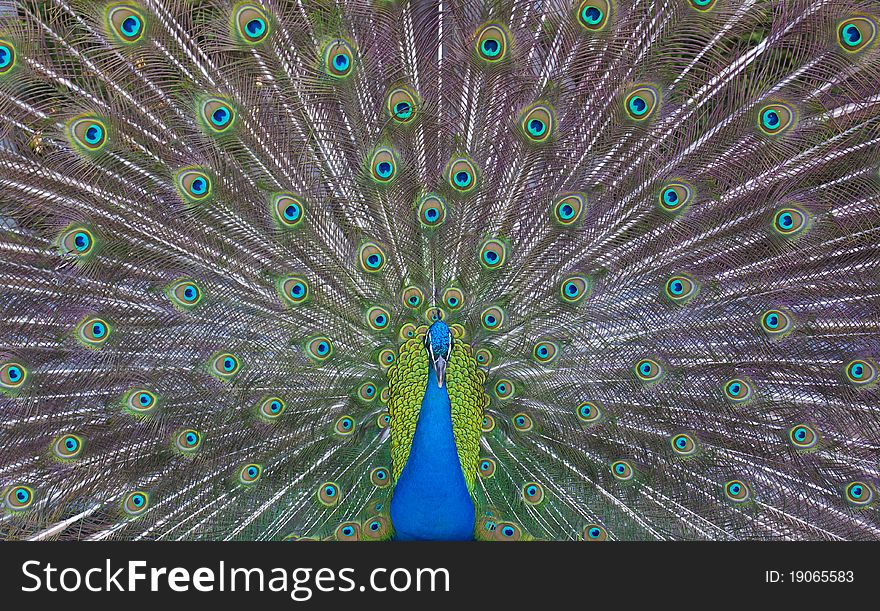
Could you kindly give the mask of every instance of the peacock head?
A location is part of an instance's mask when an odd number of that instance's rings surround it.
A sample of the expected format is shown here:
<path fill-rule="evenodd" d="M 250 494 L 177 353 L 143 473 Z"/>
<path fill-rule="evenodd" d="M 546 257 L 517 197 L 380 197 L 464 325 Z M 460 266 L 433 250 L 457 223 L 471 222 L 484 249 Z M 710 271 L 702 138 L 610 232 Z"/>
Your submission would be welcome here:
<path fill-rule="evenodd" d="M 442 387 L 445 378 L 446 366 L 451 353 L 452 339 L 452 335 L 447 324 L 441 320 L 438 319 L 431 325 L 425 338 L 425 345 L 437 376 L 438 387 Z"/>

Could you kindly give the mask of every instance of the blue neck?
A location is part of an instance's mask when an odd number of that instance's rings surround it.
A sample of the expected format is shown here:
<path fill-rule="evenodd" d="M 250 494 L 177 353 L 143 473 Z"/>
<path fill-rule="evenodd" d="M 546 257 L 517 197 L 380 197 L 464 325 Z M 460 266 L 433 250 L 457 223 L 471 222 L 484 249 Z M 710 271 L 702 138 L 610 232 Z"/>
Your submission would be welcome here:
<path fill-rule="evenodd" d="M 475 515 L 475 509 L 463 475 L 453 435 L 449 394 L 445 383 L 438 388 L 435 370 L 430 366 L 428 381 L 408 460 L 395 486 L 390 507 L 391 518 L 395 531 L 395 538 L 399 540 L 469 540 L 473 538 Z"/>

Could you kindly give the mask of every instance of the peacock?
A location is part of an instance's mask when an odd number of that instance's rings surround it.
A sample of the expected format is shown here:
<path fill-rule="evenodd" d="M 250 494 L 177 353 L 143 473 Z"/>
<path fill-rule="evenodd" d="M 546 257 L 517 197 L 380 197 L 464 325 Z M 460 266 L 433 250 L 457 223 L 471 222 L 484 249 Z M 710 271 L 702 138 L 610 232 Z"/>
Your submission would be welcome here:
<path fill-rule="evenodd" d="M 880 3 L 873 0 L 2 0 L 0 15 L 0 539 L 57 540 L 853 540 L 880 539 L 880 377 Z"/>

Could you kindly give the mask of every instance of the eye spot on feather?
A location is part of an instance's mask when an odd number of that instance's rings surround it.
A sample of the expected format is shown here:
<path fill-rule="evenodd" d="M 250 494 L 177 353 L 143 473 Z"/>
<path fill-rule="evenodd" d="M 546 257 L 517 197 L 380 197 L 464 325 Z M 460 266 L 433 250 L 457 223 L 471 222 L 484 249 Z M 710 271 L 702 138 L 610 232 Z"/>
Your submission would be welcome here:
<path fill-rule="evenodd" d="M 435 228 L 443 224 L 446 218 L 447 211 L 445 201 L 438 195 L 431 193 L 421 196 L 417 203 L 416 207 L 419 220 L 422 227 L 426 229 Z"/>
<path fill-rule="evenodd" d="M 334 429 L 337 434 L 344 436 L 351 435 L 355 430 L 355 421 L 351 416 L 345 415 L 337 419 Z"/>
<path fill-rule="evenodd" d="M 240 470 L 238 474 L 239 482 L 244 485 L 253 485 L 259 480 L 262 474 L 262 466 L 255 463 L 245 464 Z"/>
<path fill-rule="evenodd" d="M 391 349 L 387 348 L 381 350 L 378 355 L 378 364 L 384 369 L 386 369 L 392 365 L 393 365 L 396 359 L 396 353 Z"/>
<path fill-rule="evenodd" d="M 769 309 L 762 314 L 760 320 L 761 327 L 770 337 L 780 339 L 790 334 L 794 326 L 794 322 L 792 317 L 788 312 L 776 308 Z"/>
<path fill-rule="evenodd" d="M 693 189 L 688 184 L 681 182 L 671 182 L 666 184 L 661 188 L 659 198 L 659 207 L 662 212 L 670 214 L 678 214 L 684 211 L 693 198 Z"/>
<path fill-rule="evenodd" d="M 291 193 L 284 192 L 274 194 L 272 198 L 271 210 L 274 218 L 279 228 L 284 229 L 291 229 L 300 225 L 304 217 L 305 210 L 302 199 L 298 196 Z"/>
<path fill-rule="evenodd" d="M 542 340 L 535 344 L 532 353 L 534 360 L 542 364 L 549 364 L 553 362 L 558 355 L 559 349 L 557 344 L 548 340 Z"/>
<path fill-rule="evenodd" d="M 474 353 L 474 357 L 480 367 L 488 367 L 491 363 L 493 359 L 493 355 L 488 349 L 484 348 L 478 348 Z"/>
<path fill-rule="evenodd" d="M 446 316 L 445 312 L 442 308 L 435 306 L 429 306 L 425 312 L 425 318 L 428 322 L 432 324 L 436 322 L 445 320 Z"/>
<path fill-rule="evenodd" d="M 197 168 L 181 170 L 177 175 L 175 181 L 176 187 L 184 202 L 191 203 L 203 202 L 207 200 L 211 197 L 213 192 L 211 179 L 205 171 Z"/>
<path fill-rule="evenodd" d="M 703 12 L 707 12 L 711 10 L 716 5 L 716 0 L 690 0 L 691 7 L 698 11 Z"/>
<path fill-rule="evenodd" d="M 259 416 L 265 420 L 271 421 L 276 419 L 284 413 L 286 406 L 285 402 L 280 397 L 270 397 L 263 400 L 259 405 Z"/>
<path fill-rule="evenodd" d="M 413 91 L 408 88 L 403 86 L 392 88 L 386 97 L 386 110 L 390 118 L 396 123 L 401 124 L 405 124 L 414 120 L 417 114 L 418 102 L 417 97 Z"/>
<path fill-rule="evenodd" d="M 507 379 L 500 379 L 495 384 L 493 389 L 495 394 L 499 399 L 506 400 L 512 398 L 515 393 L 515 386 L 511 380 Z"/>
<path fill-rule="evenodd" d="M 839 46 L 845 51 L 849 53 L 856 53 L 865 49 L 874 42 L 877 36 L 878 27 L 877 23 L 873 18 L 866 16 L 856 16 L 848 19 L 840 23 L 837 30 L 838 35 L 837 38 Z"/>
<path fill-rule="evenodd" d="M 347 40 L 341 39 L 335 39 L 326 44 L 322 55 L 324 64 L 324 69 L 326 74 L 333 78 L 340 79 L 344 79 L 351 75 L 354 67 L 354 61 L 355 55 L 353 47 Z"/>
<path fill-rule="evenodd" d="M 603 541 L 607 540 L 607 532 L 605 528 L 599 525 L 592 524 L 586 526 L 584 530 L 583 537 L 585 541 Z"/>
<path fill-rule="evenodd" d="M 448 182 L 453 189 L 461 193 L 470 193 L 476 188 L 478 176 L 476 167 L 472 161 L 465 157 L 453 157 L 447 166 L 445 174 Z"/>
<path fill-rule="evenodd" d="M 726 498 L 730 501 L 737 504 L 747 502 L 751 496 L 751 492 L 747 484 L 740 480 L 729 480 L 724 485 L 724 493 Z"/>
<path fill-rule="evenodd" d="M 591 281 L 585 276 L 574 275 L 563 278 L 560 287 L 560 295 L 563 301 L 572 304 L 576 304 L 585 298 L 591 292 Z"/>
<path fill-rule="evenodd" d="M 818 445 L 820 437 L 816 429 L 807 424 L 800 424 L 791 428 L 788 433 L 789 441 L 799 450 L 809 450 L 814 448 Z"/>
<path fill-rule="evenodd" d="M 74 434 L 66 434 L 57 438 L 52 445 L 52 451 L 55 457 L 61 460 L 72 460 L 80 457 L 84 446 L 82 438 Z"/>
<path fill-rule="evenodd" d="M 388 184 L 396 178 L 398 162 L 396 152 L 389 147 L 381 146 L 376 149 L 371 156 L 370 165 L 370 176 L 377 184 Z"/>
<path fill-rule="evenodd" d="M 478 473 L 481 478 L 486 479 L 493 477 L 497 466 L 495 460 L 489 457 L 480 459 L 478 466 Z"/>
<path fill-rule="evenodd" d="M 189 311 L 196 307 L 201 301 L 203 295 L 201 289 L 195 282 L 185 279 L 181 279 L 171 283 L 167 288 L 165 292 L 171 303 L 177 309 L 184 312 Z"/>
<path fill-rule="evenodd" d="M 606 27 L 611 15 L 611 3 L 607 0 L 584 0 L 578 7 L 578 13 L 577 15 L 579 24 L 588 31 L 595 32 L 601 31 Z"/>
<path fill-rule="evenodd" d="M 371 402 L 375 400 L 378 395 L 378 390 L 376 386 L 373 382 L 365 382 L 359 386 L 357 393 L 360 399 L 365 402 Z"/>
<path fill-rule="evenodd" d="M 142 39 L 146 29 L 146 22 L 143 14 L 134 7 L 129 5 L 118 5 L 116 6 L 111 6 L 106 13 L 106 21 L 109 32 L 112 36 L 120 42 L 127 44 L 136 43 Z"/>
<path fill-rule="evenodd" d="M 89 348 L 98 349 L 104 346 L 111 334 L 111 327 L 104 319 L 96 317 L 86 317 L 77 327 L 75 334 L 80 343 Z"/>
<path fill-rule="evenodd" d="M 664 291 L 666 298 L 673 303 L 683 305 L 689 302 L 697 295 L 699 288 L 699 284 L 690 276 L 683 274 L 678 274 L 669 278 L 665 284 Z"/>
<path fill-rule="evenodd" d="M 761 108 L 758 115 L 758 126 L 763 133 L 772 136 L 780 135 L 786 131 L 794 124 L 796 117 L 796 113 L 792 107 L 783 103 L 774 103 Z"/>
<path fill-rule="evenodd" d="M 381 429 L 387 428 L 391 422 L 391 415 L 387 412 L 383 412 L 378 415 L 377 420 L 377 426 Z"/>
<path fill-rule="evenodd" d="M 576 413 L 580 421 L 591 425 L 597 423 L 602 417 L 602 410 L 596 403 L 589 401 L 584 401 L 577 406 Z"/>
<path fill-rule="evenodd" d="M 776 234 L 789 238 L 797 236 L 803 233 L 807 228 L 809 219 L 804 211 L 795 207 L 784 207 L 775 213 L 772 226 Z"/>
<path fill-rule="evenodd" d="M 475 38 L 475 49 L 477 58 L 489 64 L 496 64 L 503 61 L 507 56 L 510 37 L 503 25 L 494 23 L 487 23 L 482 26 L 476 31 Z"/>
<path fill-rule="evenodd" d="M 95 246 L 95 240 L 91 231 L 83 226 L 75 225 L 71 225 L 60 234 L 57 241 L 61 254 L 70 256 L 80 260 L 85 259 L 92 254 Z"/>
<path fill-rule="evenodd" d="M 424 294 L 422 290 L 415 286 L 409 286 L 404 289 L 402 293 L 402 302 L 405 307 L 412 309 L 417 309 L 424 303 Z"/>
<path fill-rule="evenodd" d="M 158 406 L 158 398 L 156 394 L 146 389 L 134 389 L 126 394 L 123 405 L 128 412 L 136 416 L 143 416 L 155 412 Z"/>
<path fill-rule="evenodd" d="M 24 384 L 28 375 L 27 369 L 19 363 L 10 361 L 0 364 L 0 390 L 12 391 L 21 388 Z"/>
<path fill-rule="evenodd" d="M 16 66 L 16 51 L 14 46 L 7 41 L 0 39 L 0 76 L 8 73 Z"/>
<path fill-rule="evenodd" d="M 356 522 L 345 522 L 338 526 L 334 533 L 334 538 L 338 541 L 360 541 L 360 524 Z"/>
<path fill-rule="evenodd" d="M 7 509 L 14 511 L 19 511 L 27 508 L 34 502 L 34 492 L 32 488 L 24 485 L 13 485 L 6 489 L 4 497 L 4 503 Z"/>
<path fill-rule="evenodd" d="M 319 502 L 326 506 L 331 507 L 337 504 L 341 495 L 340 489 L 338 485 L 332 482 L 326 482 L 320 486 L 317 493 Z"/>
<path fill-rule="evenodd" d="M 521 496 L 526 503 L 530 505 L 539 505 L 544 499 L 544 490 L 541 484 L 534 482 L 528 482 L 521 488 Z"/>
<path fill-rule="evenodd" d="M 532 430 L 534 424 L 532 418 L 528 415 L 522 412 L 521 412 L 514 415 L 512 419 L 513 424 L 515 429 L 521 432 L 526 432 Z"/>
<path fill-rule="evenodd" d="M 490 306 L 481 313 L 481 323 L 484 329 L 491 331 L 496 331 L 500 329 L 504 321 L 504 312 L 499 306 Z"/>
<path fill-rule="evenodd" d="M 553 218 L 556 223 L 563 226 L 571 226 L 577 223 L 580 219 L 587 202 L 587 196 L 583 193 L 567 193 L 556 198 L 553 202 L 551 208 Z"/>
<path fill-rule="evenodd" d="M 380 540 L 385 538 L 390 533 L 391 525 L 385 517 L 377 515 L 365 521 L 361 527 L 361 533 L 364 538 L 368 540 Z"/>
<path fill-rule="evenodd" d="M 390 471 L 384 467 L 379 467 L 371 470 L 370 477 L 371 483 L 378 488 L 387 488 L 391 483 Z"/>
<path fill-rule="evenodd" d="M 237 374 L 241 367 L 241 362 L 239 358 L 231 353 L 227 352 L 219 352 L 214 355 L 210 362 L 210 373 L 215 377 L 224 381 L 229 380 Z"/>
<path fill-rule="evenodd" d="M 659 381 L 665 373 L 664 367 L 656 360 L 648 358 L 644 358 L 637 362 L 634 368 L 637 378 L 643 382 L 650 383 Z"/>
<path fill-rule="evenodd" d="M 234 12 L 232 22 L 235 35 L 237 39 L 249 45 L 258 44 L 262 42 L 268 37 L 271 28 L 268 16 L 260 7 L 252 4 L 243 4 Z"/>
<path fill-rule="evenodd" d="M 612 475 L 619 481 L 627 481 L 632 480 L 635 475 L 635 470 L 630 462 L 626 460 L 618 460 L 612 463 L 611 468 Z"/>
<path fill-rule="evenodd" d="M 386 258 L 384 253 L 378 245 L 372 242 L 366 242 L 359 248 L 359 259 L 362 269 L 367 272 L 372 273 L 381 271 L 384 267 L 386 262 Z"/>
<path fill-rule="evenodd" d="M 186 429 L 177 433 L 174 439 L 175 448 L 181 453 L 191 455 L 198 451 L 202 442 L 202 438 L 200 433 L 193 429 Z"/>
<path fill-rule="evenodd" d="M 73 120 L 68 123 L 67 131 L 71 142 L 80 152 L 91 153 L 96 152 L 103 148 L 107 142 L 107 128 L 105 123 L 100 119 L 93 117 L 82 117 Z"/>
<path fill-rule="evenodd" d="M 519 541 L 522 537 L 522 532 L 519 526 L 511 522 L 500 522 L 494 531 L 496 539 L 502 541 Z"/>
<path fill-rule="evenodd" d="M 464 295 L 460 288 L 454 287 L 449 287 L 444 292 L 442 298 L 444 305 L 454 312 L 459 310 L 464 304 Z"/>
<path fill-rule="evenodd" d="M 141 515 L 148 509 L 150 502 L 150 498 L 148 493 L 140 490 L 128 493 L 123 500 L 122 505 L 123 512 L 132 517 Z"/>
<path fill-rule="evenodd" d="M 366 320 L 370 328 L 375 331 L 385 331 L 390 325 L 390 315 L 386 309 L 378 306 L 373 306 L 367 311 Z"/>
<path fill-rule="evenodd" d="M 549 105 L 539 103 L 525 109 L 521 114 L 519 124 L 521 132 L 525 137 L 526 141 L 535 144 L 542 144 L 548 142 L 554 134 L 556 123 L 555 113 Z"/>
<path fill-rule="evenodd" d="M 670 444 L 674 453 L 678 456 L 685 457 L 694 455 L 697 451 L 698 446 L 694 437 L 686 433 L 681 433 L 674 436 L 670 439 Z"/>
<path fill-rule="evenodd" d="M 866 387 L 874 385 L 878 378 L 878 370 L 876 365 L 872 362 L 865 359 L 856 359 L 849 362 L 845 369 L 847 380 L 852 384 L 859 387 Z"/>
<path fill-rule="evenodd" d="M 865 507 L 871 504 L 874 500 L 875 494 L 873 486 L 864 481 L 854 481 L 847 484 L 844 490 L 844 498 L 850 504 L 856 507 Z"/>
<path fill-rule="evenodd" d="M 303 276 L 293 275 L 279 279 L 276 284 L 276 288 L 283 301 L 287 305 L 295 306 L 305 303 L 309 297 L 309 286 L 308 282 Z"/>
<path fill-rule="evenodd" d="M 626 97 L 624 102 L 626 113 L 632 120 L 639 121 L 645 121 L 655 114 L 660 102 L 660 95 L 658 90 L 652 86 L 642 85 L 637 87 L 630 93 Z"/>
<path fill-rule="evenodd" d="M 495 426 L 495 420 L 493 416 L 489 414 L 484 414 L 481 424 L 481 433 L 488 433 L 494 430 Z"/>
<path fill-rule="evenodd" d="M 750 400 L 753 394 L 753 389 L 751 383 L 745 379 L 735 378 L 728 381 L 724 386 L 724 392 L 727 399 L 736 404 L 742 404 Z"/>
<path fill-rule="evenodd" d="M 206 99 L 199 104 L 199 114 L 201 119 L 201 123 L 206 127 L 208 132 L 219 134 L 227 132 L 233 126 L 236 116 L 236 114 L 230 103 L 220 98 L 213 97 Z"/>
<path fill-rule="evenodd" d="M 479 260 L 484 269 L 495 270 L 504 265 L 507 255 L 507 248 L 503 242 L 494 238 L 488 238 L 482 243 L 479 253 Z"/>

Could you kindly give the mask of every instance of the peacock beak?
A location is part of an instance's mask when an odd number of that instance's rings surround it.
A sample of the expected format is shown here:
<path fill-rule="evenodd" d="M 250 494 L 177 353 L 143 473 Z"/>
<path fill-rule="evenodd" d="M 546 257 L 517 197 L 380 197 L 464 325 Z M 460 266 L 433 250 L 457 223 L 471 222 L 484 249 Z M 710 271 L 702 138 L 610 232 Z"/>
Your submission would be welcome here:
<path fill-rule="evenodd" d="M 442 387 L 442 386 L 445 381 L 445 377 L 447 361 L 444 357 L 438 355 L 433 361 L 433 366 L 437 377 L 437 381 L 438 387 Z"/>

